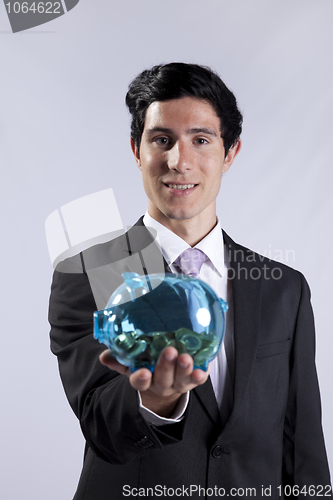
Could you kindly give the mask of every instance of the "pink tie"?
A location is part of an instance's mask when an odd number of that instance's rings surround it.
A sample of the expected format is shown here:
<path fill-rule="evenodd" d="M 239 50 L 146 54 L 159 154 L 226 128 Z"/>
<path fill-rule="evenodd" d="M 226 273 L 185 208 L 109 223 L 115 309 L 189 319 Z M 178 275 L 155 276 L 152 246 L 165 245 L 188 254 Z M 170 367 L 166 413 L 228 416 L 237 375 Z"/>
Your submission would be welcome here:
<path fill-rule="evenodd" d="M 181 253 L 174 263 L 183 273 L 192 277 L 197 277 L 199 274 L 203 263 L 207 258 L 206 254 L 202 251 L 198 249 L 193 248 L 189 248 Z M 210 375 L 212 383 L 215 393 L 216 393 L 215 381 L 217 377 L 216 368 L 216 359 L 211 364 L 211 371 Z"/>
<path fill-rule="evenodd" d="M 188 248 L 180 254 L 178 258 L 173 262 L 183 273 L 192 277 L 196 277 L 199 275 L 202 265 L 207 258 L 206 254 L 202 251 L 198 249 L 194 248 Z"/>

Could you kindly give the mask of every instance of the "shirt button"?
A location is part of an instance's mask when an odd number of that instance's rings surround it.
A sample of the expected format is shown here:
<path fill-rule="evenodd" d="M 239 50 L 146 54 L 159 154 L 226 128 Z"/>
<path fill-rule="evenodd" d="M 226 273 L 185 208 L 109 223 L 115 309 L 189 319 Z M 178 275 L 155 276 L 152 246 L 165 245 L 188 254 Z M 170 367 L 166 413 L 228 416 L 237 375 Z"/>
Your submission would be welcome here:
<path fill-rule="evenodd" d="M 223 452 L 222 447 L 219 445 L 218 445 L 214 447 L 212 451 L 212 456 L 215 458 L 220 458 Z"/>

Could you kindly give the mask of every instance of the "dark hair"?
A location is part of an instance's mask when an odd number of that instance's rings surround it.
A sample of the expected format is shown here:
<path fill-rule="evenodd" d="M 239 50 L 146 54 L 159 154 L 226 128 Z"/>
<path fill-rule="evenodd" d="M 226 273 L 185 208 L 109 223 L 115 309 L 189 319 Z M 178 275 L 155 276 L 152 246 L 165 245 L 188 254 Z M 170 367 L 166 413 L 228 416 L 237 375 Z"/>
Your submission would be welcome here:
<path fill-rule="evenodd" d="M 131 131 L 131 137 L 139 150 L 144 126 L 146 112 L 150 104 L 156 101 L 163 101 L 191 96 L 208 101 L 214 109 L 221 122 L 221 136 L 224 142 L 225 155 L 236 142 L 242 132 L 242 115 L 238 109 L 236 99 L 233 93 L 228 89 L 219 76 L 208 67 L 192 64 L 175 62 L 167 64 L 155 66 L 149 70 L 145 70 L 132 81 L 126 96 L 126 103 L 132 116 Z"/>

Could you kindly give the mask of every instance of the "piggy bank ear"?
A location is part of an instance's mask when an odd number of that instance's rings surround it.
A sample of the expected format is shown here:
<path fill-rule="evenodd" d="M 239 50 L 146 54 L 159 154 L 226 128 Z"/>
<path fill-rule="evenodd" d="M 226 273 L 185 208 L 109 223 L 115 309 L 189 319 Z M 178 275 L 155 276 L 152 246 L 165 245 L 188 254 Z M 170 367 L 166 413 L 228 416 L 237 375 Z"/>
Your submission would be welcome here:
<path fill-rule="evenodd" d="M 225 313 L 227 312 L 228 308 L 229 307 L 227 302 L 220 298 L 219 297 L 220 304 L 223 311 Z"/>

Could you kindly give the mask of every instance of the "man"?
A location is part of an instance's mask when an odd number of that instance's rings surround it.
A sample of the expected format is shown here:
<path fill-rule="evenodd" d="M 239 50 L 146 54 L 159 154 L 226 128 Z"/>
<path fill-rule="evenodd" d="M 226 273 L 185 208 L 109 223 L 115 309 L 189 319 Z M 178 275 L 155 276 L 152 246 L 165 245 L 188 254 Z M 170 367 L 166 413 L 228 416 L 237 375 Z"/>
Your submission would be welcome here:
<path fill-rule="evenodd" d="M 99 500 L 139 496 L 163 497 L 176 496 L 209 497 L 250 495 L 280 497 L 300 494 L 306 497 L 330 494 L 330 480 L 321 426 L 320 401 L 314 362 L 314 332 L 309 290 L 301 274 L 285 266 L 268 260 L 234 243 L 220 228 L 216 215 L 216 201 L 222 176 L 231 166 L 240 149 L 241 117 L 234 97 L 217 75 L 207 68 L 179 63 L 155 66 L 139 75 L 130 86 L 126 100 L 132 115 L 131 145 L 148 199 L 148 211 L 126 235 L 82 253 L 80 257 L 64 264 L 55 272 L 50 303 L 50 314 L 52 350 L 58 356 L 61 375 L 68 398 L 80 422 L 87 444 L 83 470 L 75 500 Z M 160 254 L 153 235 L 157 233 L 166 271 L 184 271 L 181 258 L 184 251 L 194 247 L 205 257 L 198 275 L 212 286 L 218 295 L 229 302 L 225 342 L 217 359 L 211 363 L 212 373 L 193 369 L 193 359 L 187 354 L 179 355 L 175 348 L 167 347 L 162 353 L 153 373 L 143 368 L 133 373 L 113 359 L 92 337 L 92 312 L 103 308 L 110 294 L 122 280 L 121 273 L 129 269 L 134 271 L 147 247 Z M 154 258 L 145 260 L 146 273 L 153 269 Z M 101 275 L 110 277 L 102 287 L 98 281 Z"/>

